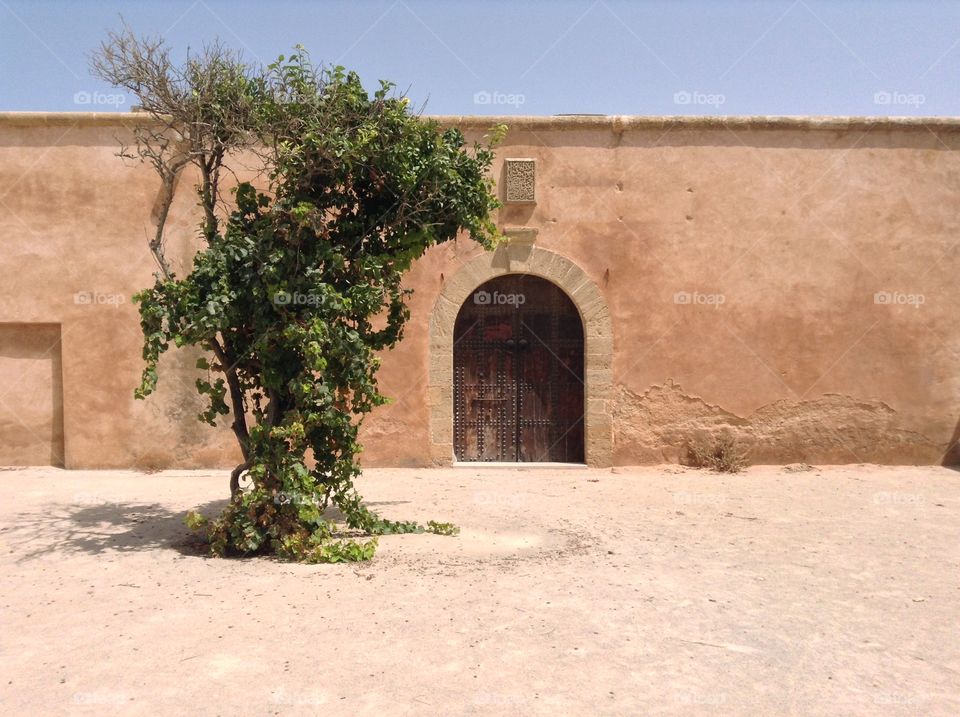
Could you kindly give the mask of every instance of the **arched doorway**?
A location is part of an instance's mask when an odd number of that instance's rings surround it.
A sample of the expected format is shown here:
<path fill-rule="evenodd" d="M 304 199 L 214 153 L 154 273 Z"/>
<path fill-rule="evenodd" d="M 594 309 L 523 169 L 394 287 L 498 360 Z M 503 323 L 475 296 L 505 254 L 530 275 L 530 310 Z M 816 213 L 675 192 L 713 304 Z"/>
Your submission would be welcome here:
<path fill-rule="evenodd" d="M 534 275 L 508 274 L 487 281 L 469 295 L 457 314 L 453 335 L 454 391 L 454 453 L 458 461 L 549 462 L 584 463 L 584 330 L 580 314 L 571 299 L 555 284 Z"/>

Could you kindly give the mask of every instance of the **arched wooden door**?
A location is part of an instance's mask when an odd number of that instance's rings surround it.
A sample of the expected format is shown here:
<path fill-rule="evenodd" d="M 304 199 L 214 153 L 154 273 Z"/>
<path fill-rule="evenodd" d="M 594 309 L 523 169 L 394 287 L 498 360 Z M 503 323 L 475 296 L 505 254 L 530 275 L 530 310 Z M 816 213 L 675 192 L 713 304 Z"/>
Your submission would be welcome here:
<path fill-rule="evenodd" d="M 459 311 L 454 330 L 454 448 L 458 461 L 549 462 L 584 462 L 584 349 L 583 326 L 577 309 L 563 291 L 547 280 L 528 275 L 507 275 L 485 282 L 467 300 Z"/>

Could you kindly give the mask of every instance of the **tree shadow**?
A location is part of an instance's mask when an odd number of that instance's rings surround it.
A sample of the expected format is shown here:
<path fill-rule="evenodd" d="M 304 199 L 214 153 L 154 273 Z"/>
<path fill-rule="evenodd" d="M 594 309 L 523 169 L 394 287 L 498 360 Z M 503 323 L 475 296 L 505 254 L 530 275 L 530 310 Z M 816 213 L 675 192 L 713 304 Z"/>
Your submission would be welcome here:
<path fill-rule="evenodd" d="M 19 563 L 53 556 L 66 557 L 82 554 L 97 556 L 112 553 L 129 553 L 174 551 L 184 556 L 210 558 L 207 545 L 185 526 L 184 519 L 190 510 L 173 510 L 156 503 L 118 502 L 97 502 L 76 504 L 54 504 L 47 509 L 15 515 L 0 532 L 4 542 Z M 229 502 L 225 498 L 202 504 L 193 509 L 210 518 L 219 515 Z M 325 514 L 331 521 L 343 520 L 342 514 L 332 506 Z M 369 507 L 404 504 L 410 501 L 366 502 Z"/>
<path fill-rule="evenodd" d="M 4 540 L 17 556 L 17 563 L 55 555 L 66 557 L 79 554 L 101 555 L 113 552 L 123 553 L 173 550 L 183 555 L 206 557 L 206 548 L 183 523 L 188 510 L 176 511 L 155 503 L 117 502 L 99 502 L 91 504 L 55 504 L 41 511 L 16 514 L 3 532 Z M 201 505 L 196 509 L 207 515 L 216 515 L 226 506 L 227 500 L 217 500 Z"/>

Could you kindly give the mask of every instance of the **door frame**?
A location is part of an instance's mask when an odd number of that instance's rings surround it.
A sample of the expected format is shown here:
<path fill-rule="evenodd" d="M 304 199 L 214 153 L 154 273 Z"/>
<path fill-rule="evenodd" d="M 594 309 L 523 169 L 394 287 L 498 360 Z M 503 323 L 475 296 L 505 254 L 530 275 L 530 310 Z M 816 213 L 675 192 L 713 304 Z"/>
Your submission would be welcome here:
<path fill-rule="evenodd" d="M 610 314 L 602 294 L 586 273 L 570 260 L 556 253 L 523 243 L 509 243 L 493 252 L 482 254 L 469 261 L 443 284 L 430 319 L 428 404 L 430 412 L 430 448 L 432 461 L 437 465 L 452 465 L 454 461 L 453 430 L 453 337 L 456 318 L 462 305 L 480 285 L 491 279 L 507 274 L 529 274 L 548 280 L 565 292 L 579 312 L 584 330 L 584 419 L 584 452 L 587 465 L 604 467 L 612 465 L 613 335 Z"/>

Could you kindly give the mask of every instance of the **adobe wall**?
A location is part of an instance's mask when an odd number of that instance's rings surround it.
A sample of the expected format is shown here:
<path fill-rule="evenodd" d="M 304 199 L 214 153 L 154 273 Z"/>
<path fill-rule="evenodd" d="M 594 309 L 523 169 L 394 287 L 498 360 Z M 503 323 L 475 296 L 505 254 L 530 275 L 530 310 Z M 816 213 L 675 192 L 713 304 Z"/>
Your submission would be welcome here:
<path fill-rule="evenodd" d="M 960 409 L 960 329 L 956 264 L 960 245 L 960 121 L 949 119 L 905 120 L 563 117 L 502 119 L 512 127 L 498 153 L 497 179 L 503 158 L 536 159 L 536 204 L 508 205 L 499 214 L 501 227 L 537 229 L 531 249 L 515 244 L 494 256 L 463 240 L 430 250 L 409 275 L 412 317 L 401 346 L 385 356 L 380 385 L 395 401 L 373 413 L 363 431 L 367 465 L 425 465 L 446 461 L 442 343 L 436 339 L 452 309 L 443 302 L 493 272 L 537 270 L 529 258 L 578 269 L 589 297 L 575 297 L 582 314 L 607 317 L 610 335 L 595 334 L 592 374 L 588 333 L 588 461 L 599 465 L 676 461 L 687 439 L 703 433 L 733 432 L 750 451 L 753 462 L 827 462 L 940 463 L 956 440 Z M 194 354 L 172 350 L 162 372 L 159 393 L 142 403 L 131 398 L 141 369 L 139 329 L 131 295 L 151 282 L 153 263 L 146 246 L 158 184 L 149 168 L 125 164 L 113 155 L 133 115 L 0 115 L 0 326 L 11 325 L 7 337 L 31 331 L 24 325 L 60 326 L 60 364 L 62 387 L 49 390 L 23 383 L 5 366 L 10 350 L 0 341 L 0 394 L 40 395 L 54 421 L 61 410 L 64 463 L 69 467 L 231 467 L 237 455 L 229 430 L 218 431 L 195 422 Z M 197 219 L 186 177 L 169 223 L 171 253 L 188 263 Z M 476 135 L 495 121 L 491 118 L 442 118 Z M 55 429 L 38 431 L 31 455 L 42 455 Z M 76 297 L 94 291 L 88 304 Z"/>

